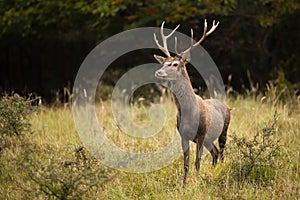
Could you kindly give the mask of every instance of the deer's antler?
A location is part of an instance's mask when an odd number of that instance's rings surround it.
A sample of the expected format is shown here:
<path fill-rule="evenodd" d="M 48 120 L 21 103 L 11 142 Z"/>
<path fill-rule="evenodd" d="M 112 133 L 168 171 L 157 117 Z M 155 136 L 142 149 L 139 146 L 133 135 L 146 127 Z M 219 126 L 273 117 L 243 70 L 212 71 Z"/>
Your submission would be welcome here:
<path fill-rule="evenodd" d="M 203 34 L 201 38 L 197 43 L 193 44 L 193 29 L 191 29 L 191 44 L 189 48 L 179 54 L 178 54 L 177 49 L 177 38 L 175 38 L 175 49 L 178 56 L 179 55 L 181 57 L 189 57 L 188 55 L 189 53 L 193 48 L 197 46 L 202 42 L 203 42 L 205 38 L 213 32 L 214 32 L 217 27 L 219 24 L 219 22 L 215 23 L 215 19 L 213 22 L 213 25 L 209 31 L 207 33 L 207 22 L 205 18 L 204 25 L 204 29 Z"/>
<path fill-rule="evenodd" d="M 178 28 L 180 25 L 177 26 L 169 35 L 165 36 L 163 32 L 164 25 L 165 21 L 164 20 L 161 26 L 161 35 L 163 43 L 163 46 L 161 46 L 158 42 L 157 37 L 156 39 L 156 35 L 154 32 L 154 39 L 156 43 L 156 44 L 161 51 L 168 57 L 172 57 L 171 56 L 168 49 L 167 44 L 167 39 L 174 34 L 174 33 Z"/>

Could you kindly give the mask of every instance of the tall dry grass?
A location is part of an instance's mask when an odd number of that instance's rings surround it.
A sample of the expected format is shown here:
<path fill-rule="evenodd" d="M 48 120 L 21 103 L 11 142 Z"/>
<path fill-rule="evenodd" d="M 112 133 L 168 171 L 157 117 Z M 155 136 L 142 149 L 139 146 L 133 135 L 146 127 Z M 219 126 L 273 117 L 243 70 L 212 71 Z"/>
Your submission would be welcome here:
<path fill-rule="evenodd" d="M 212 168 L 210 155 L 205 155 L 201 161 L 200 177 L 195 177 L 195 171 L 193 163 L 195 151 L 194 146 L 192 150 L 191 167 L 187 187 L 182 189 L 183 164 L 182 157 L 166 167 L 157 171 L 141 174 L 127 173 L 107 168 L 90 156 L 78 137 L 70 107 L 48 107 L 40 106 L 37 112 L 30 114 L 31 133 L 24 136 L 2 137 L 0 156 L 0 199 L 22 199 L 27 197 L 41 199 L 110 199 L 300 199 L 300 154 L 299 150 L 300 140 L 299 99 L 289 99 L 285 101 L 277 100 L 271 92 L 264 95 L 235 96 L 227 99 L 227 103 L 232 109 L 232 116 L 229 128 L 227 147 L 225 151 L 225 161 Z M 133 138 L 119 130 L 112 115 L 109 101 L 100 102 L 96 106 L 98 119 L 105 128 L 107 137 L 119 147 L 127 151 L 138 152 L 152 152 L 166 145 L 176 135 L 175 120 L 176 109 L 170 97 L 166 95 L 162 101 L 162 106 L 166 109 L 167 120 L 162 130 L 153 137 L 148 139 Z M 271 141 L 278 145 L 280 150 L 277 154 L 271 157 L 273 164 L 266 168 L 253 171 L 250 176 L 245 176 L 241 179 L 235 178 L 237 174 L 243 177 L 242 167 L 245 163 L 241 156 L 240 149 L 234 136 L 244 141 L 241 145 L 253 140 L 259 131 L 267 130 L 273 122 L 274 124 Z M 148 113 L 150 103 L 138 102 L 133 104 L 130 112 L 133 121 L 141 125 L 149 123 Z M 79 148 L 83 149 L 90 164 L 90 170 L 85 169 L 85 160 L 81 158 L 78 160 L 76 152 Z M 99 175 L 99 182 L 89 176 Z M 278 114 L 274 123 L 274 116 L 275 111 Z M 62 196 L 55 195 L 51 188 Z M 65 166 L 66 163 L 75 168 L 69 168 Z M 70 183 L 76 184 L 73 188 Z M 260 147 L 253 145 L 254 149 Z M 269 159 L 264 162 L 269 163 Z M 258 172 L 261 176 L 256 176 Z M 76 176 L 78 180 L 73 179 Z"/>

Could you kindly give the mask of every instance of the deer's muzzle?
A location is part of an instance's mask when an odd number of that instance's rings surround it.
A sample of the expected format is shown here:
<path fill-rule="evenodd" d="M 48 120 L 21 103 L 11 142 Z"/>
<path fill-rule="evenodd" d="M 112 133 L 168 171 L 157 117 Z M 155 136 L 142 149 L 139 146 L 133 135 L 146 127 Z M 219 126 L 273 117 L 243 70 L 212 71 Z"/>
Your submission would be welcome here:
<path fill-rule="evenodd" d="M 155 73 L 155 77 L 160 78 L 166 78 L 167 76 L 167 75 L 164 71 L 160 69 L 161 70 L 157 70 Z"/>

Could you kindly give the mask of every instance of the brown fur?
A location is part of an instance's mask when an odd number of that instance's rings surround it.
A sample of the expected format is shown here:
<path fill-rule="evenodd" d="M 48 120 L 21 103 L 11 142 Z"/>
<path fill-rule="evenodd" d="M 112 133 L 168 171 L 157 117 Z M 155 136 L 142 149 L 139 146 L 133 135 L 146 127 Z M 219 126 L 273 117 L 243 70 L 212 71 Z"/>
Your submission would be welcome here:
<path fill-rule="evenodd" d="M 161 35 L 163 43 L 163 47 L 159 44 L 155 34 L 154 35 L 154 40 L 159 48 L 168 58 L 156 55 L 153 55 L 159 63 L 163 64 L 162 68 L 155 72 L 155 76 L 158 78 L 170 81 L 174 100 L 178 110 L 177 117 L 177 128 L 181 137 L 182 147 L 184 154 L 184 174 L 183 183 L 185 186 L 189 167 L 189 159 L 190 149 L 189 141 L 192 141 L 196 143 L 196 158 L 195 165 L 198 176 L 200 168 L 200 161 L 204 145 L 209 150 L 213 159 L 213 165 L 216 165 L 218 156 L 223 160 L 223 152 L 225 147 L 227 131 L 230 120 L 230 109 L 223 103 L 214 99 L 204 100 L 199 96 L 194 93 L 189 76 L 186 69 L 185 64 L 189 62 L 191 58 L 190 51 L 197 46 L 210 34 L 216 29 L 219 23 L 214 21 L 212 26 L 208 32 L 207 29 L 207 23 L 205 19 L 203 35 L 200 40 L 196 43 L 191 42 L 191 47 L 180 53 L 177 52 L 177 39 L 175 36 L 175 44 L 176 56 L 172 57 L 169 52 L 167 46 L 167 40 L 175 31 L 180 26 L 178 26 L 168 35 L 164 35 L 163 30 L 164 26 L 164 22 L 162 23 L 161 30 Z M 220 150 L 220 152 L 216 147 L 213 142 L 218 139 Z"/>
<path fill-rule="evenodd" d="M 158 61 L 163 64 L 163 67 L 157 71 L 157 76 L 161 75 L 165 79 L 171 81 L 171 89 L 173 89 L 173 98 L 178 110 L 177 117 L 177 128 L 182 139 L 182 148 L 184 152 L 184 176 L 183 183 L 186 184 L 187 176 L 189 169 L 189 141 L 196 143 L 196 158 L 195 165 L 198 176 L 200 167 L 200 161 L 204 145 L 209 150 L 213 159 L 213 167 L 217 162 L 219 155 L 222 162 L 224 158 L 223 153 L 225 147 L 227 131 L 230 120 L 230 109 L 223 103 L 215 99 L 210 99 L 204 100 L 199 96 L 194 93 L 189 76 L 184 63 L 178 57 L 169 57 L 164 59 L 163 57 L 155 56 Z M 185 128 L 188 123 L 193 123 L 195 116 L 199 118 L 198 128 L 196 133 L 191 133 Z M 182 104 L 183 104 L 187 112 L 197 110 L 198 114 L 196 115 L 191 113 L 191 116 L 185 116 L 185 120 L 181 122 L 182 118 Z M 220 150 L 207 138 L 215 134 L 220 135 L 212 140 L 218 139 Z M 174 63 L 180 63 L 176 69 L 174 69 Z M 217 130 L 221 133 L 216 133 L 209 130 Z"/>

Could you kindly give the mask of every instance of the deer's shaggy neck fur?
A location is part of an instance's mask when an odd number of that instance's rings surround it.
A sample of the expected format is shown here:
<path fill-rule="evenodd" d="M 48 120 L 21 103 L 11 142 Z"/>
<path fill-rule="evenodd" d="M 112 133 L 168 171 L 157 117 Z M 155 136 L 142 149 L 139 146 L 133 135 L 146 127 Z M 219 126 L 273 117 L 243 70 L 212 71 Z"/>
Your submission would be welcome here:
<path fill-rule="evenodd" d="M 173 93 L 173 97 L 176 103 L 178 110 L 180 110 L 179 99 L 182 104 L 185 103 L 188 105 L 192 106 L 197 104 L 197 102 L 195 94 L 189 78 L 187 74 L 186 69 L 184 69 L 185 71 L 184 76 L 181 77 L 181 78 L 174 81 L 171 81 L 171 88 Z"/>
<path fill-rule="evenodd" d="M 179 103 L 184 104 L 190 107 L 192 107 L 197 104 L 197 102 L 191 82 L 186 70 L 184 66 L 184 69 L 182 69 L 183 75 L 178 79 L 174 81 L 171 81 L 171 89 L 173 93 L 173 97 L 175 101 L 177 108 L 179 112 L 181 107 Z"/>
<path fill-rule="evenodd" d="M 178 79 L 174 81 L 171 81 L 171 89 L 173 94 L 173 98 L 176 105 L 178 111 L 177 118 L 177 125 L 179 130 L 180 122 L 183 124 L 190 124 L 194 121 L 197 125 L 197 130 L 203 130 L 200 132 L 204 135 L 207 128 L 207 123 L 209 118 L 207 110 L 205 106 L 205 102 L 199 95 L 195 95 L 188 73 L 184 65 L 181 70 L 182 70 L 182 76 Z M 194 141 L 196 134 L 194 133 L 189 133 L 183 130 L 184 131 L 180 131 L 182 137 Z"/>

